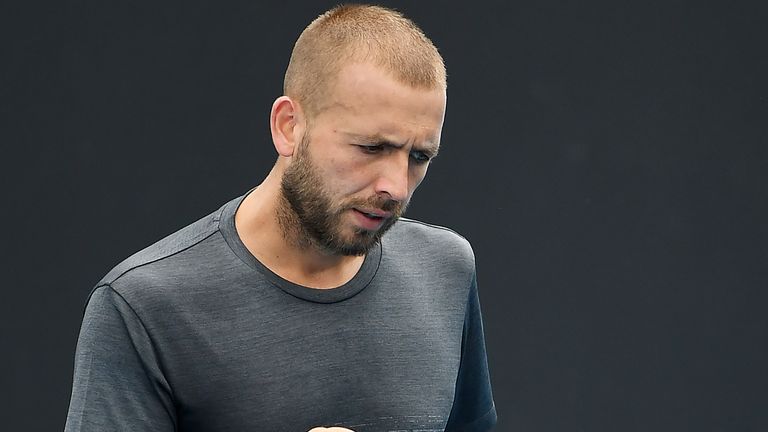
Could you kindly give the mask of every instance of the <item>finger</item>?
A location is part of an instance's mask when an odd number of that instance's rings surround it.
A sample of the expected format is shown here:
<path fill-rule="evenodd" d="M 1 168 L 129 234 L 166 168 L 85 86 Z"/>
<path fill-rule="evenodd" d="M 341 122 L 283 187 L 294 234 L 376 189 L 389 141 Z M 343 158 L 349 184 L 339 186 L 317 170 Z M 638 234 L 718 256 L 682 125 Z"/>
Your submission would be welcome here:
<path fill-rule="evenodd" d="M 351 430 L 346 428 L 340 427 L 333 427 L 329 428 L 321 427 L 316 427 L 312 429 L 307 432 L 355 432 Z"/>

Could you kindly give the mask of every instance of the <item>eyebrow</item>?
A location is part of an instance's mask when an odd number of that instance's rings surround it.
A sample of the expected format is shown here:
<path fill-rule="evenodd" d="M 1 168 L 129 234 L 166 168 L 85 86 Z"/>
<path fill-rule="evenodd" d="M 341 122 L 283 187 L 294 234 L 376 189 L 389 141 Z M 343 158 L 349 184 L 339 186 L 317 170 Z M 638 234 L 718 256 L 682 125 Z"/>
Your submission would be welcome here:
<path fill-rule="evenodd" d="M 388 147 L 397 148 L 401 148 L 406 145 L 403 143 L 395 142 L 388 139 L 379 134 L 371 135 L 357 134 L 346 132 L 341 132 L 353 138 L 357 142 L 362 143 L 366 143 Z M 431 158 L 433 158 L 437 156 L 440 146 L 430 139 L 425 147 L 414 145 L 414 150 L 424 152 Z"/>

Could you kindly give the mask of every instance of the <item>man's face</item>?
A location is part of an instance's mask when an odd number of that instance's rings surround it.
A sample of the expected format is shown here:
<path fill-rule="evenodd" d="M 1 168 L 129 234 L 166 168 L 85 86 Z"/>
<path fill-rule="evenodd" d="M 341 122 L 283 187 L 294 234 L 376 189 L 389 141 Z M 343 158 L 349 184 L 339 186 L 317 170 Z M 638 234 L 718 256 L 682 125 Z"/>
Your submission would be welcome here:
<path fill-rule="evenodd" d="M 425 176 L 430 159 L 437 153 L 445 110 L 445 91 L 415 89 L 398 83 L 385 72 L 371 64 L 353 64 L 341 69 L 336 86 L 331 89 L 323 110 L 313 118 L 311 130 L 306 131 L 282 178 L 282 192 L 301 225 L 299 232 L 324 251 L 339 255 L 364 255 L 403 213 L 413 193 Z"/>

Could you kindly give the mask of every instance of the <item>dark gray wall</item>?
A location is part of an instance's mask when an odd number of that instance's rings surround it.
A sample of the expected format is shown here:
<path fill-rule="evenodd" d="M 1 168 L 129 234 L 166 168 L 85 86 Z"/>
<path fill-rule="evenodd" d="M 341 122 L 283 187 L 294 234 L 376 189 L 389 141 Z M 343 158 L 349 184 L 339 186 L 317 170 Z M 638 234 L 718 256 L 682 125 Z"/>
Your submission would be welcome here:
<path fill-rule="evenodd" d="M 472 240 L 477 257 L 490 360 L 501 431 L 760 431 L 768 429 L 767 325 L 768 229 L 768 64 L 765 2 L 536 2 L 386 2 L 409 14 L 440 47 L 449 69 L 449 104 L 441 154 L 413 201 L 409 216 L 454 228 Z M 334 2 L 47 2 L 10 3 L 0 7 L 3 210 L 3 287 L 0 294 L 2 344 L 0 410 L 4 430 L 61 430 L 68 405 L 74 349 L 85 297 L 92 285 L 122 258 L 199 217 L 259 182 L 275 159 L 266 122 L 294 41 L 304 25 Z"/>

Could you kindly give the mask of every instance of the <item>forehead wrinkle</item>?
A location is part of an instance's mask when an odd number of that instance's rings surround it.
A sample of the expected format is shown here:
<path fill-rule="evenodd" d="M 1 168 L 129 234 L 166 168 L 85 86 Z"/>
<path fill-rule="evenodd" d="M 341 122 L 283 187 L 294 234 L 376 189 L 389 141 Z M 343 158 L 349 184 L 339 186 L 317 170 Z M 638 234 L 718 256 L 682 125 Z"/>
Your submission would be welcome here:
<path fill-rule="evenodd" d="M 318 106 L 315 115 L 317 116 L 325 112 L 330 111 L 337 109 L 348 112 L 355 113 L 356 111 L 354 107 L 341 101 L 336 98 L 332 99 Z"/>

